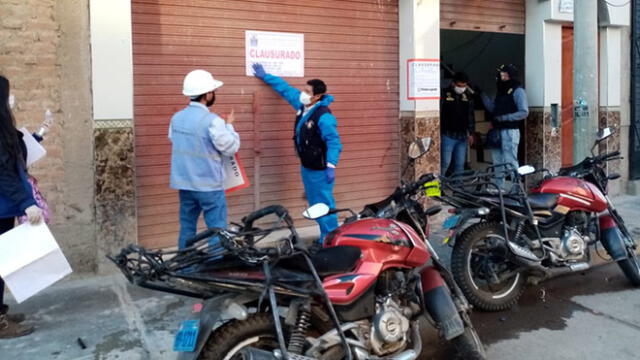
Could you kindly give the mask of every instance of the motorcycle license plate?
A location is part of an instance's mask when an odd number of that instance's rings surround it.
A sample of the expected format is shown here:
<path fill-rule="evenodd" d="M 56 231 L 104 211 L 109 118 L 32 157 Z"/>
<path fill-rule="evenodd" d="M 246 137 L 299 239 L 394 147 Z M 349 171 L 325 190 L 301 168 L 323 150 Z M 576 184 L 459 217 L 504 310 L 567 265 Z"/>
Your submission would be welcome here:
<path fill-rule="evenodd" d="M 186 320 L 182 322 L 178 332 L 175 337 L 174 342 L 174 351 L 179 352 L 191 352 L 195 351 L 200 325 L 200 320 Z"/>
<path fill-rule="evenodd" d="M 443 224 L 443 229 L 451 229 L 455 227 L 458 223 L 460 216 L 458 215 L 453 215 L 446 219 Z"/>

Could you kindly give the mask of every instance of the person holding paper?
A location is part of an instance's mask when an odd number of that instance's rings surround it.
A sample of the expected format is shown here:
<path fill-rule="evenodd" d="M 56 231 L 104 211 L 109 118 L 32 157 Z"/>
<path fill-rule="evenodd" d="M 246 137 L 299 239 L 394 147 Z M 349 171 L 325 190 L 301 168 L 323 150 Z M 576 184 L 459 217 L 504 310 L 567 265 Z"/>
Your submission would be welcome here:
<path fill-rule="evenodd" d="M 333 193 L 335 178 L 335 170 L 342 150 L 342 146 L 337 129 L 337 120 L 328 107 L 333 101 L 333 96 L 327 93 L 327 86 L 322 80 L 314 79 L 308 81 L 302 91 L 291 86 L 281 78 L 267 73 L 261 64 L 257 63 L 253 65 L 254 75 L 266 83 L 292 106 L 297 111 L 294 129 L 294 144 L 301 162 L 301 174 L 307 200 L 310 206 L 323 202 L 331 208 L 336 208 Z M 338 219 L 336 214 L 320 217 L 317 221 L 320 228 L 320 238 L 310 247 L 310 252 L 315 252 L 322 248 L 325 236 L 338 227 Z"/>
<path fill-rule="evenodd" d="M 215 90 L 222 86 L 224 82 L 214 79 L 212 74 L 204 70 L 195 70 L 186 75 L 183 85 L 183 94 L 191 99 L 189 105 L 172 116 L 168 135 L 172 145 L 170 187 L 179 191 L 180 205 L 180 221 L 179 248 L 183 249 L 193 244 L 187 240 L 195 236 L 197 229 L 197 220 L 202 212 L 207 228 L 227 228 L 227 206 L 224 188 L 224 166 L 222 156 L 234 156 L 240 147 L 240 138 L 233 126 L 234 118 L 233 111 L 224 119 L 208 110 L 216 100 Z"/>
<path fill-rule="evenodd" d="M 26 165 L 27 149 L 22 139 L 23 134 L 16 129 L 14 119 L 9 102 L 10 83 L 6 77 L 0 76 L 0 235 L 12 229 L 15 224 L 16 217 L 26 215 L 29 222 L 35 224 L 42 222 L 42 211 L 36 204 L 28 178 Z M 24 319 L 24 314 L 8 314 L 8 306 L 4 304 L 4 281 L 0 280 L 0 338 L 13 338 L 23 336 L 33 332 L 33 327 L 21 323 Z"/>

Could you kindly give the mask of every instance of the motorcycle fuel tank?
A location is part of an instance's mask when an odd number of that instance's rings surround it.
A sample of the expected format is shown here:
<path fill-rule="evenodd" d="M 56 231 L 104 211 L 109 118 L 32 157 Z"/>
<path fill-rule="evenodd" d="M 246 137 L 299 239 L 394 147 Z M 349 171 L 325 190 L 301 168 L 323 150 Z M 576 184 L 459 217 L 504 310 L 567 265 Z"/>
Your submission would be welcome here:
<path fill-rule="evenodd" d="M 414 267 L 424 264 L 430 257 L 429 251 L 420 236 L 409 226 L 401 222 L 389 219 L 363 219 L 352 223 L 343 225 L 326 239 L 325 246 L 331 246 L 346 245 L 355 246 L 361 249 L 366 260 L 383 264 L 383 268 L 391 266 L 399 266 Z"/>
<path fill-rule="evenodd" d="M 429 260 L 430 254 L 424 242 L 420 237 L 410 226 L 398 221 L 387 219 L 363 219 L 352 223 L 343 225 L 328 235 L 325 241 L 324 247 L 341 246 L 355 246 L 362 250 L 362 256 L 353 272 L 328 277 L 323 280 L 323 286 L 332 303 L 338 305 L 352 304 L 363 296 L 376 281 L 379 275 L 385 270 L 391 268 L 411 268 L 423 265 Z"/>
<path fill-rule="evenodd" d="M 594 185 L 586 181 L 571 177 L 555 177 L 545 181 L 537 188 L 531 191 L 535 193 L 550 193 L 559 194 L 558 205 L 565 206 L 573 210 L 580 210 L 596 212 L 600 212 L 607 209 L 607 200 L 600 190 Z"/>

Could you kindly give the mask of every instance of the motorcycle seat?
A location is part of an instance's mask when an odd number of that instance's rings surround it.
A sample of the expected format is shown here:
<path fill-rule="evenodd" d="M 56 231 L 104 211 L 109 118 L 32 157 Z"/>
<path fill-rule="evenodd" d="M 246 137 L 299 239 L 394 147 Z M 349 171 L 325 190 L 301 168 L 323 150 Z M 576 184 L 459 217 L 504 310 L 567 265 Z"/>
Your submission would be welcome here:
<path fill-rule="evenodd" d="M 528 203 L 532 210 L 549 210 L 556 206 L 557 202 L 558 196 L 557 194 L 542 193 L 538 194 L 532 194 L 528 195 Z M 506 207 L 514 208 L 523 209 L 521 202 L 508 196 L 504 196 L 503 201 Z M 491 197 L 483 197 L 482 199 L 490 201 L 499 204 L 500 200 L 498 196 L 493 196 Z"/>
<path fill-rule="evenodd" d="M 354 269 L 357 262 L 361 258 L 362 253 L 360 248 L 352 246 L 332 246 L 334 247 L 323 248 L 310 258 L 320 277 L 324 277 L 337 274 L 350 272 Z"/>
<path fill-rule="evenodd" d="M 319 250 L 316 254 L 312 255 L 310 259 L 319 276 L 322 278 L 329 276 L 343 273 L 347 273 L 353 270 L 358 260 L 361 256 L 361 250 L 353 246 L 334 246 Z M 280 260 L 279 265 L 287 269 L 309 273 L 308 265 L 302 256 L 293 256 L 288 258 Z"/>
<path fill-rule="evenodd" d="M 538 194 L 532 194 L 528 196 L 528 200 L 529 204 L 532 209 L 543 210 L 549 210 L 557 205 L 558 196 L 557 194 L 543 193 Z"/>

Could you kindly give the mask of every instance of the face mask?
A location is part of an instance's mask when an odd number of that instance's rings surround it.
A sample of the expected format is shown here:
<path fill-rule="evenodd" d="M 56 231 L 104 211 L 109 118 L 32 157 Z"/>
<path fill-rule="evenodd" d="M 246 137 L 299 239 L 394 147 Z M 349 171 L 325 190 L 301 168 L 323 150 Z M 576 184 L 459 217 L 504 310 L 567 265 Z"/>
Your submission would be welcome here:
<path fill-rule="evenodd" d="M 461 87 L 455 86 L 454 89 L 455 92 L 459 95 L 465 92 L 466 88 L 467 87 Z"/>
<path fill-rule="evenodd" d="M 299 98 L 299 100 L 302 104 L 306 106 L 310 104 L 311 104 L 311 96 L 308 94 L 304 92 L 301 92 Z"/>
<path fill-rule="evenodd" d="M 207 107 L 211 107 L 215 102 L 216 98 L 215 92 L 214 91 L 212 99 L 208 101 L 207 101 L 206 105 Z"/>
<path fill-rule="evenodd" d="M 13 95 L 9 95 L 8 102 L 8 106 L 9 104 L 10 109 L 13 109 L 15 105 L 15 97 Z"/>

